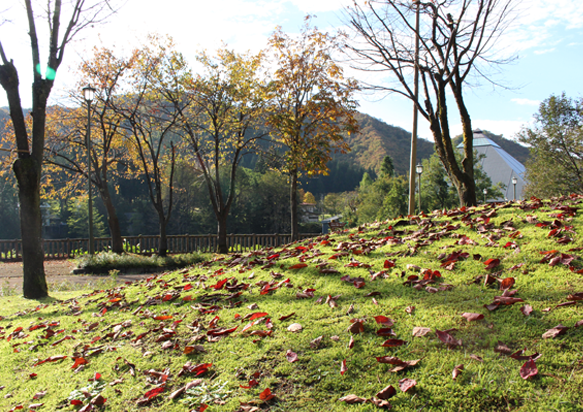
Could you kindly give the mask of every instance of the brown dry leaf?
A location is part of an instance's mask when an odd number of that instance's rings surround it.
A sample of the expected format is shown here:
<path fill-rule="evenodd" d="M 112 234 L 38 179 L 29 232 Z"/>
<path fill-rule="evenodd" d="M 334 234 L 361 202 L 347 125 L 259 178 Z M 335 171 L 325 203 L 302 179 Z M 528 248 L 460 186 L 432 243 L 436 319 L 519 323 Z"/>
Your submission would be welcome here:
<path fill-rule="evenodd" d="M 396 392 L 395 388 L 391 385 L 389 385 L 377 393 L 375 396 L 382 400 L 390 399 L 391 397 L 395 396 L 397 392 Z"/>
<path fill-rule="evenodd" d="M 350 340 L 348 346 L 349 349 L 352 349 L 354 346 L 354 339 L 352 335 L 351 334 Z"/>
<path fill-rule="evenodd" d="M 338 401 L 344 402 L 348 404 L 364 403 L 368 400 L 365 398 L 363 398 L 356 395 L 351 394 L 349 395 L 348 395 L 339 399 Z"/>
<path fill-rule="evenodd" d="M 450 347 L 457 346 L 462 346 L 462 342 L 461 339 L 456 339 L 448 333 L 445 331 L 436 330 L 436 333 L 438 337 L 442 342 Z"/>
<path fill-rule="evenodd" d="M 527 304 L 521 307 L 520 310 L 523 314 L 523 315 L 528 316 L 532 313 L 533 309 L 532 306 L 531 306 Z"/>
<path fill-rule="evenodd" d="M 310 342 L 310 346 L 313 350 L 314 349 L 318 348 L 323 338 L 323 336 L 319 336 Z"/>
<path fill-rule="evenodd" d="M 298 332 L 302 330 L 303 329 L 301 325 L 298 323 L 294 323 L 290 325 L 289 325 L 287 329 L 288 331 L 293 332 Z"/>
<path fill-rule="evenodd" d="M 364 332 L 364 327 L 362 322 L 358 321 L 352 323 L 350 327 L 348 329 L 351 333 L 356 334 Z"/>
<path fill-rule="evenodd" d="M 288 362 L 293 363 L 297 361 L 298 361 L 298 354 L 288 349 L 286 353 L 286 360 L 287 358 Z"/>
<path fill-rule="evenodd" d="M 483 314 L 475 313 L 468 313 L 466 312 L 461 315 L 461 316 L 465 318 L 468 321 L 475 321 L 479 320 L 484 319 L 484 315 Z"/>
<path fill-rule="evenodd" d="M 405 308 L 406 313 L 411 314 L 415 311 L 415 306 L 409 306 Z"/>
<path fill-rule="evenodd" d="M 341 375 L 345 375 L 344 374 L 347 370 L 346 363 L 346 359 L 344 359 L 341 363 L 341 367 L 340 371 Z"/>
<path fill-rule="evenodd" d="M 452 372 L 452 376 L 453 380 L 457 380 L 456 379 L 461 373 L 464 368 L 464 365 L 462 364 L 455 366 Z"/>
<path fill-rule="evenodd" d="M 353 312 L 354 310 L 354 304 L 351 304 L 348 310 L 347 311 L 347 315 Z"/>
<path fill-rule="evenodd" d="M 407 378 L 405 378 L 399 381 L 399 386 L 402 391 L 405 392 L 409 391 L 412 388 L 417 385 L 417 382 L 415 380 Z"/>
<path fill-rule="evenodd" d="M 415 337 L 421 337 L 427 335 L 431 330 L 430 328 L 422 327 L 414 327 L 413 330 L 412 335 Z"/>
<path fill-rule="evenodd" d="M 330 339 L 336 342 L 337 342 L 341 339 L 336 335 L 333 336 L 332 335 Z"/>
<path fill-rule="evenodd" d="M 474 354 L 471 354 L 470 357 L 471 359 L 481 362 L 483 362 L 483 358 L 480 357 Z"/>
<path fill-rule="evenodd" d="M 560 324 L 555 327 L 546 331 L 546 332 L 541 336 L 546 339 L 551 338 L 564 334 L 569 328 L 570 327 L 566 327 L 561 324 Z"/>

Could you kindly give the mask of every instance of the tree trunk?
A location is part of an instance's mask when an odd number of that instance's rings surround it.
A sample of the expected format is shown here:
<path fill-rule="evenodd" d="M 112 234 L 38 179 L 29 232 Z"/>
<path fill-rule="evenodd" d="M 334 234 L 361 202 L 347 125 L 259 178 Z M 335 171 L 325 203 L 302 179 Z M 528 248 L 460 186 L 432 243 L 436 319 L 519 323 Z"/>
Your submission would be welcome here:
<path fill-rule="evenodd" d="M 292 170 L 290 174 L 291 183 L 290 186 L 290 197 L 291 219 L 291 240 L 295 241 L 299 239 L 298 226 L 298 215 L 297 211 L 298 207 L 297 194 L 297 170 Z"/>
<path fill-rule="evenodd" d="M 160 239 L 158 251 L 158 256 L 163 257 L 167 256 L 168 245 L 167 242 L 167 235 L 166 231 L 167 221 L 164 216 L 163 212 L 159 214 L 159 219 Z"/>
<path fill-rule="evenodd" d="M 15 161 L 13 169 L 17 179 L 19 188 L 21 231 L 23 254 L 23 294 L 25 298 L 37 299 L 49 296 L 43 263 L 44 255 L 42 244 L 42 218 L 40 206 L 40 165 L 31 157 L 25 157 Z"/>
<path fill-rule="evenodd" d="M 123 241 L 118 217 L 110 195 L 109 190 L 106 182 L 103 187 L 99 187 L 100 195 L 106 209 L 108 217 L 108 223 L 112 240 L 112 251 L 117 254 L 123 253 Z"/>
<path fill-rule="evenodd" d="M 227 234 L 227 219 L 228 213 L 222 213 L 219 215 L 217 215 L 218 229 L 217 235 L 218 237 L 217 252 L 223 254 L 228 253 Z"/>

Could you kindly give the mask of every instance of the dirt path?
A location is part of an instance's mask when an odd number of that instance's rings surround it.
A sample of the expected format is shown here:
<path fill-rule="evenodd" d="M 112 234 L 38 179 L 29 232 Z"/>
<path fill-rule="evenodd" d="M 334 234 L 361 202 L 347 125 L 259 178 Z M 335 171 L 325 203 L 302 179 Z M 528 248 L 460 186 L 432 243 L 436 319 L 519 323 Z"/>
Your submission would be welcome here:
<path fill-rule="evenodd" d="M 111 278 L 107 275 L 101 276 L 77 274 L 70 274 L 76 264 L 67 260 L 51 260 L 44 263 L 46 277 L 49 284 L 55 284 L 68 283 L 77 285 L 90 283 L 95 284 Z M 23 274 L 22 267 L 22 262 L 12 262 L 8 263 L 0 262 L 0 287 L 6 287 L 15 288 L 21 291 Z M 127 274 L 120 274 L 117 279 L 118 283 L 122 283 L 142 279 L 151 275 L 153 273 Z"/>

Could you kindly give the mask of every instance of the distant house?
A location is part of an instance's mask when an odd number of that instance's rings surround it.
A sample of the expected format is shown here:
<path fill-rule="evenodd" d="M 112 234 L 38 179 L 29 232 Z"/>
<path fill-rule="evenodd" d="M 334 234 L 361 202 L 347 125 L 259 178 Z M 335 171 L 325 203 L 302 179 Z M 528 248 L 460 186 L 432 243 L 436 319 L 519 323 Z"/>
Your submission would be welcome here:
<path fill-rule="evenodd" d="M 478 129 L 473 131 L 474 135 L 473 146 L 475 151 L 480 155 L 485 155 L 479 162 L 485 172 L 490 178 L 494 186 L 501 181 L 506 187 L 504 194 L 504 198 L 498 199 L 493 199 L 486 197 L 488 201 L 493 201 L 514 200 L 514 186 L 512 182 L 513 178 L 516 177 L 516 199 L 523 199 L 523 189 L 526 183 L 524 178 L 526 169 L 525 166 L 503 149 L 496 143 L 487 137 L 481 130 Z M 463 142 L 456 147 L 463 150 Z M 482 198 L 483 194 L 477 194 L 478 199 Z"/>
<path fill-rule="evenodd" d="M 319 222 L 319 211 L 316 203 L 299 203 L 300 215 L 300 220 L 305 223 L 312 223 Z"/>

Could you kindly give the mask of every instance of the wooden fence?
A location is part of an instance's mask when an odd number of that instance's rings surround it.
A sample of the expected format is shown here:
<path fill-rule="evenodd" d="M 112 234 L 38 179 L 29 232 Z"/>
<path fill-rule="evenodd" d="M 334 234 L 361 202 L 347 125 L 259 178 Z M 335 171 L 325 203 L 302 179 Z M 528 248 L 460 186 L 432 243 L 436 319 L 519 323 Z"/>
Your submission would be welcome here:
<path fill-rule="evenodd" d="M 265 247 L 277 247 L 291 242 L 291 234 L 229 234 L 227 238 L 227 244 L 230 252 L 239 252 L 259 249 Z M 168 254 L 187 253 L 196 251 L 203 252 L 215 252 L 217 244 L 217 235 L 169 235 L 167 239 L 168 243 Z M 43 244 L 45 259 L 63 259 L 72 258 L 88 251 L 89 238 L 78 238 L 76 239 L 44 239 Z M 142 254 L 152 254 L 157 252 L 159 241 L 159 236 L 141 236 L 124 236 L 125 250 L 128 252 Z M 20 239 L 15 240 L 0 240 L 0 261 L 18 261 L 22 259 L 22 244 Z M 111 250 L 111 238 L 94 238 L 95 252 Z M 318 236 L 320 234 L 300 234 L 300 239 Z"/>

